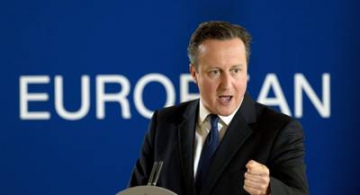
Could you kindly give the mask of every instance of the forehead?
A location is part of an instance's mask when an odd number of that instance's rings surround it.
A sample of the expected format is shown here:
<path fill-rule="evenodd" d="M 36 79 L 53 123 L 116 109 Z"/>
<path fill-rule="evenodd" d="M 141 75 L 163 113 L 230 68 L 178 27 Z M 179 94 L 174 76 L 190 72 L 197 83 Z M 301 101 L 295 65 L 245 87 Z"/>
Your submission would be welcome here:
<path fill-rule="evenodd" d="M 234 39 L 224 40 L 218 40 L 212 39 L 206 40 L 199 45 L 198 52 L 198 56 L 199 62 L 202 61 L 211 61 L 222 62 L 231 61 L 229 62 L 236 61 L 241 62 L 246 61 L 246 53 L 245 46 L 242 40 L 238 38 L 232 38 Z"/>
<path fill-rule="evenodd" d="M 221 53 L 225 54 L 238 53 L 239 55 L 244 54 L 245 54 L 245 47 L 244 43 L 241 39 L 237 38 L 233 38 L 233 39 L 224 40 L 210 39 L 204 41 L 200 44 L 198 48 L 198 53 L 200 57 L 200 55 L 215 54 L 221 54 Z"/>

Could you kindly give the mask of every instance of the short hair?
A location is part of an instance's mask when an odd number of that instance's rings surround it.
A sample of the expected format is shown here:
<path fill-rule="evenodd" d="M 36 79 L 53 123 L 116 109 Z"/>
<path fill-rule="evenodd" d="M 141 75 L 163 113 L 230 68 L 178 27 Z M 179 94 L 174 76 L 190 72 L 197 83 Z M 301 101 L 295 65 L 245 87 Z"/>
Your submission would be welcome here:
<path fill-rule="evenodd" d="M 247 63 L 249 61 L 250 53 L 250 48 L 251 36 L 245 28 L 239 25 L 232 24 L 228 22 L 222 21 L 209 21 L 201 23 L 192 35 L 189 42 L 187 50 L 188 50 L 188 56 L 191 64 L 195 65 L 196 70 L 198 70 L 198 48 L 201 43 L 205 41 L 210 39 L 221 40 L 227 40 L 235 38 L 238 38 L 243 41 L 245 46 Z"/>

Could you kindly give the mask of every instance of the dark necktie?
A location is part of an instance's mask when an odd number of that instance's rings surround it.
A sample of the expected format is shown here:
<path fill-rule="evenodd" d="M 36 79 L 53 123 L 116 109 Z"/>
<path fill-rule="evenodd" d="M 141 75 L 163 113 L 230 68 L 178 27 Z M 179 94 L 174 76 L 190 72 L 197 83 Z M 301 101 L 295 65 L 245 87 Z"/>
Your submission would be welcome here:
<path fill-rule="evenodd" d="M 198 166 L 196 180 L 195 184 L 196 188 L 197 194 L 200 194 L 201 191 L 204 186 L 207 176 L 208 170 L 212 160 L 213 155 L 219 143 L 219 138 L 218 123 L 219 119 L 217 115 L 211 113 L 208 117 L 210 118 L 211 128 L 204 143 L 201 155 Z"/>

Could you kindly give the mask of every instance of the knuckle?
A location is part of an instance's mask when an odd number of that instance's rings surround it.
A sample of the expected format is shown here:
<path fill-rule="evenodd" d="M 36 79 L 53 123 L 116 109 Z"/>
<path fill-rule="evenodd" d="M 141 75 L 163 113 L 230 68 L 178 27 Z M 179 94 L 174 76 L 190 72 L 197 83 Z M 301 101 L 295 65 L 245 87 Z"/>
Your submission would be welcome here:
<path fill-rule="evenodd" d="M 269 175 L 270 173 L 269 169 L 267 167 L 265 171 L 266 175 Z"/>
<path fill-rule="evenodd" d="M 265 184 L 263 184 L 259 187 L 264 190 L 267 188 L 267 185 Z"/>
<path fill-rule="evenodd" d="M 244 186 L 247 186 L 248 184 L 248 180 L 245 180 L 244 182 Z"/>
<path fill-rule="evenodd" d="M 270 183 L 270 178 L 268 177 L 267 176 L 266 181 L 267 184 Z"/>

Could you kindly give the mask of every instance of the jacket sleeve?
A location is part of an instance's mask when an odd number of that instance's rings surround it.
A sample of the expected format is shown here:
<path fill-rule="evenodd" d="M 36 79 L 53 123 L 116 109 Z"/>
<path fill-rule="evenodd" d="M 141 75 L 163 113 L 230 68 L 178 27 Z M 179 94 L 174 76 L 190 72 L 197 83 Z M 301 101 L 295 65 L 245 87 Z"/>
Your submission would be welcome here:
<path fill-rule="evenodd" d="M 148 130 L 145 136 L 141 151 L 140 158 L 137 160 L 132 172 L 129 183 L 128 182 L 128 187 L 130 187 L 142 185 L 146 185 L 148 181 L 150 175 L 154 160 L 154 137 L 156 125 L 157 112 L 155 112 L 150 122 Z"/>
<path fill-rule="evenodd" d="M 308 195 L 308 184 L 306 176 L 306 167 L 304 161 L 305 150 L 304 143 L 304 134 L 301 126 L 299 122 L 295 120 L 291 120 L 280 132 L 276 140 L 271 153 L 271 158 L 269 167 L 270 171 L 270 185 L 271 195 Z"/>

